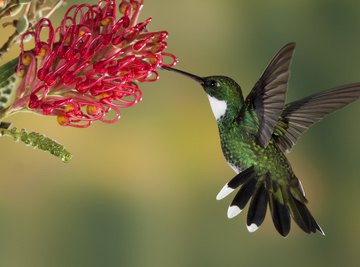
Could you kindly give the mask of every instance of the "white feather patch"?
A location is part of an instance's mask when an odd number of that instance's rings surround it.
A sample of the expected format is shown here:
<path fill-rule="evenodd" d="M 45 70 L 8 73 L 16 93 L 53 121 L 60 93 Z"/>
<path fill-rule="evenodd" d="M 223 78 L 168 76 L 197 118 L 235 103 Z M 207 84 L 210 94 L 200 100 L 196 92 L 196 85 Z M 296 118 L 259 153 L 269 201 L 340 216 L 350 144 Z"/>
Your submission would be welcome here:
<path fill-rule="evenodd" d="M 247 224 L 247 228 L 249 232 L 254 232 L 259 228 L 256 224 L 252 223 L 249 227 Z"/>
<path fill-rule="evenodd" d="M 321 227 L 318 225 L 317 225 L 320 229 L 321 234 L 324 236 L 325 236 L 325 234 Z"/>
<path fill-rule="evenodd" d="M 234 189 L 229 187 L 227 184 L 221 189 L 221 190 L 216 197 L 216 200 L 220 200 L 224 198 L 234 191 Z"/>
<path fill-rule="evenodd" d="M 239 207 L 234 205 L 235 206 L 229 206 L 227 213 L 227 217 L 230 219 L 231 219 L 238 215 L 242 211 Z"/>
<path fill-rule="evenodd" d="M 305 192 L 302 184 L 300 180 L 299 181 L 300 187 L 303 195 L 305 198 Z"/>
<path fill-rule="evenodd" d="M 216 120 L 218 120 L 223 116 L 225 115 L 227 109 L 227 105 L 226 101 L 222 100 L 218 100 L 218 99 L 209 95 L 208 96 L 210 104 L 212 110 Z"/>
<path fill-rule="evenodd" d="M 231 163 L 229 162 L 227 162 L 229 166 L 233 169 L 235 173 L 239 174 L 240 172 L 239 168 Z"/>

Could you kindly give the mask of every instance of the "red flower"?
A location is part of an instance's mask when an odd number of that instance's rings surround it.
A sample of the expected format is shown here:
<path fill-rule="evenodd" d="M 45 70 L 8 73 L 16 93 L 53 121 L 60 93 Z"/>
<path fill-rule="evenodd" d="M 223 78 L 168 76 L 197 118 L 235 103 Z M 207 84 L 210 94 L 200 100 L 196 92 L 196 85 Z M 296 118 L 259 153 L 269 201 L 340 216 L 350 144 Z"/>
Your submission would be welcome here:
<path fill-rule="evenodd" d="M 115 0 L 99 0 L 98 4 L 93 6 L 87 4 L 75 5 L 69 8 L 59 27 L 54 29 L 50 20 L 42 19 L 35 27 L 35 31 L 23 34 L 21 45 L 21 53 L 17 70 L 22 79 L 18 89 L 15 101 L 10 108 L 14 111 L 22 109 L 28 109 L 46 115 L 55 115 L 61 125 L 66 125 L 78 127 L 86 127 L 96 120 L 107 122 L 116 122 L 120 116 L 120 108 L 129 107 L 140 101 L 142 95 L 137 83 L 155 81 L 159 77 L 156 69 L 162 66 L 174 66 L 177 57 L 164 51 L 167 45 L 164 41 L 168 36 L 167 31 L 149 32 L 146 27 L 151 20 L 150 18 L 140 23 L 136 22 L 144 1 L 122 1 L 118 7 L 122 15 L 121 19 L 116 19 L 117 8 Z M 29 51 L 25 51 L 23 43 L 29 34 L 34 38 L 35 48 Z M 164 57 L 170 57 L 171 61 L 168 65 L 164 63 Z M 47 32 L 47 39 L 43 39 L 43 32 Z"/>

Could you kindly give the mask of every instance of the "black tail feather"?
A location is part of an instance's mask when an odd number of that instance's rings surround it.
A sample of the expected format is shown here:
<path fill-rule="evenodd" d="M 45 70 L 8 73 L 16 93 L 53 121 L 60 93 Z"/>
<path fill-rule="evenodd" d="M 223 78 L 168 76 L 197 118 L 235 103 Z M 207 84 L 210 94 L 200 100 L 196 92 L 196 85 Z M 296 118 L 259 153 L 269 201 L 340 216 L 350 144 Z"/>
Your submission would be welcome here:
<path fill-rule="evenodd" d="M 276 229 L 280 234 L 284 237 L 288 235 L 290 231 L 291 223 L 290 216 L 288 208 L 277 201 L 274 197 L 275 196 L 270 196 L 269 201 L 269 205 L 273 222 Z"/>
<path fill-rule="evenodd" d="M 286 181 L 281 179 L 275 180 L 270 173 L 261 176 L 257 174 L 253 166 L 236 175 L 229 183 L 227 183 L 217 196 L 217 200 L 225 197 L 237 188 L 241 186 L 230 205 L 228 211 L 228 217 L 233 218 L 239 214 L 245 207 L 250 200 L 247 218 L 247 225 L 250 232 L 256 231 L 263 222 L 266 216 L 268 202 L 273 223 L 277 231 L 284 237 L 289 234 L 291 227 L 291 216 L 300 229 L 307 233 L 314 233 L 318 231 L 324 235 L 324 233 L 321 228 L 317 223 L 306 206 L 307 200 L 305 196 L 303 188 L 297 178 L 293 176 Z"/>
<path fill-rule="evenodd" d="M 236 206 L 240 208 L 241 211 L 246 205 L 250 199 L 254 192 L 256 185 L 256 179 L 250 179 L 249 181 L 242 186 L 231 203 L 230 207 L 231 206 Z"/>
<path fill-rule="evenodd" d="M 295 203 L 290 205 L 294 213 L 294 217 L 293 217 L 295 221 L 301 229 L 308 233 L 314 233 L 318 230 L 320 232 L 324 235 L 324 233 L 321 228 L 317 223 L 312 215 L 306 206 L 306 205 L 300 202 L 296 199 L 294 197 L 293 202 Z M 297 208 L 294 208 L 294 204 Z"/>
<path fill-rule="evenodd" d="M 255 174 L 254 166 L 252 166 L 250 167 L 236 175 L 227 185 L 231 188 L 235 189 L 241 185 L 245 183 L 250 179 L 254 178 L 256 173 Z"/>
<path fill-rule="evenodd" d="M 251 227 L 252 224 L 256 225 L 256 227 L 251 229 L 257 229 L 262 223 L 264 221 L 267 209 L 268 197 L 269 196 L 263 184 L 261 184 L 257 189 L 254 194 L 250 203 L 250 204 L 247 216 L 247 227 Z"/>

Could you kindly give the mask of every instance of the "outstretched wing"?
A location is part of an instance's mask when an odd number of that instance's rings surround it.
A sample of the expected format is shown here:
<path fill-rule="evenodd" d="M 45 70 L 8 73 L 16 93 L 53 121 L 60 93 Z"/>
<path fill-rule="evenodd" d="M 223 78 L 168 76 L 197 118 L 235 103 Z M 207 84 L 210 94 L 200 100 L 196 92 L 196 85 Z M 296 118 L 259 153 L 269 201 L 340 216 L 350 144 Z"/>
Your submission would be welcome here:
<path fill-rule="evenodd" d="M 304 132 L 308 130 L 313 124 L 319 121 L 327 115 L 343 107 L 356 100 L 360 97 L 360 83 L 355 83 L 338 87 L 333 89 L 318 93 L 295 102 L 290 103 L 286 105 L 279 122 L 275 129 L 273 136 L 278 145 L 282 151 L 290 151 L 290 150 Z"/>
<path fill-rule="evenodd" d="M 256 84 L 246 99 L 244 109 L 239 118 L 240 121 L 245 112 L 252 112 L 255 110 L 256 115 L 257 133 L 257 138 L 258 142 L 262 147 L 266 147 L 273 134 L 274 127 L 275 127 L 284 108 L 287 87 L 290 74 L 290 70 L 289 70 L 295 47 L 295 43 L 289 43 L 282 48 L 272 60 L 257 83 Z"/>

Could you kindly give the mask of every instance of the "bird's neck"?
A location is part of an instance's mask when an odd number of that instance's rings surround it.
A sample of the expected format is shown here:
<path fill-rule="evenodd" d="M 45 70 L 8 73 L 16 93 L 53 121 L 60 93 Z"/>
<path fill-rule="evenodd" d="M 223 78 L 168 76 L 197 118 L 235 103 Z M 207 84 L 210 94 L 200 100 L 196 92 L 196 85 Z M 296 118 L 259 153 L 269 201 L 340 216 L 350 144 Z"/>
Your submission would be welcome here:
<path fill-rule="evenodd" d="M 236 119 L 238 115 L 243 104 L 243 100 L 242 98 L 238 98 L 226 100 L 220 100 L 216 98 L 209 95 L 208 96 L 209 100 L 212 111 L 220 129 L 220 130 L 225 127 L 230 126 Z"/>

